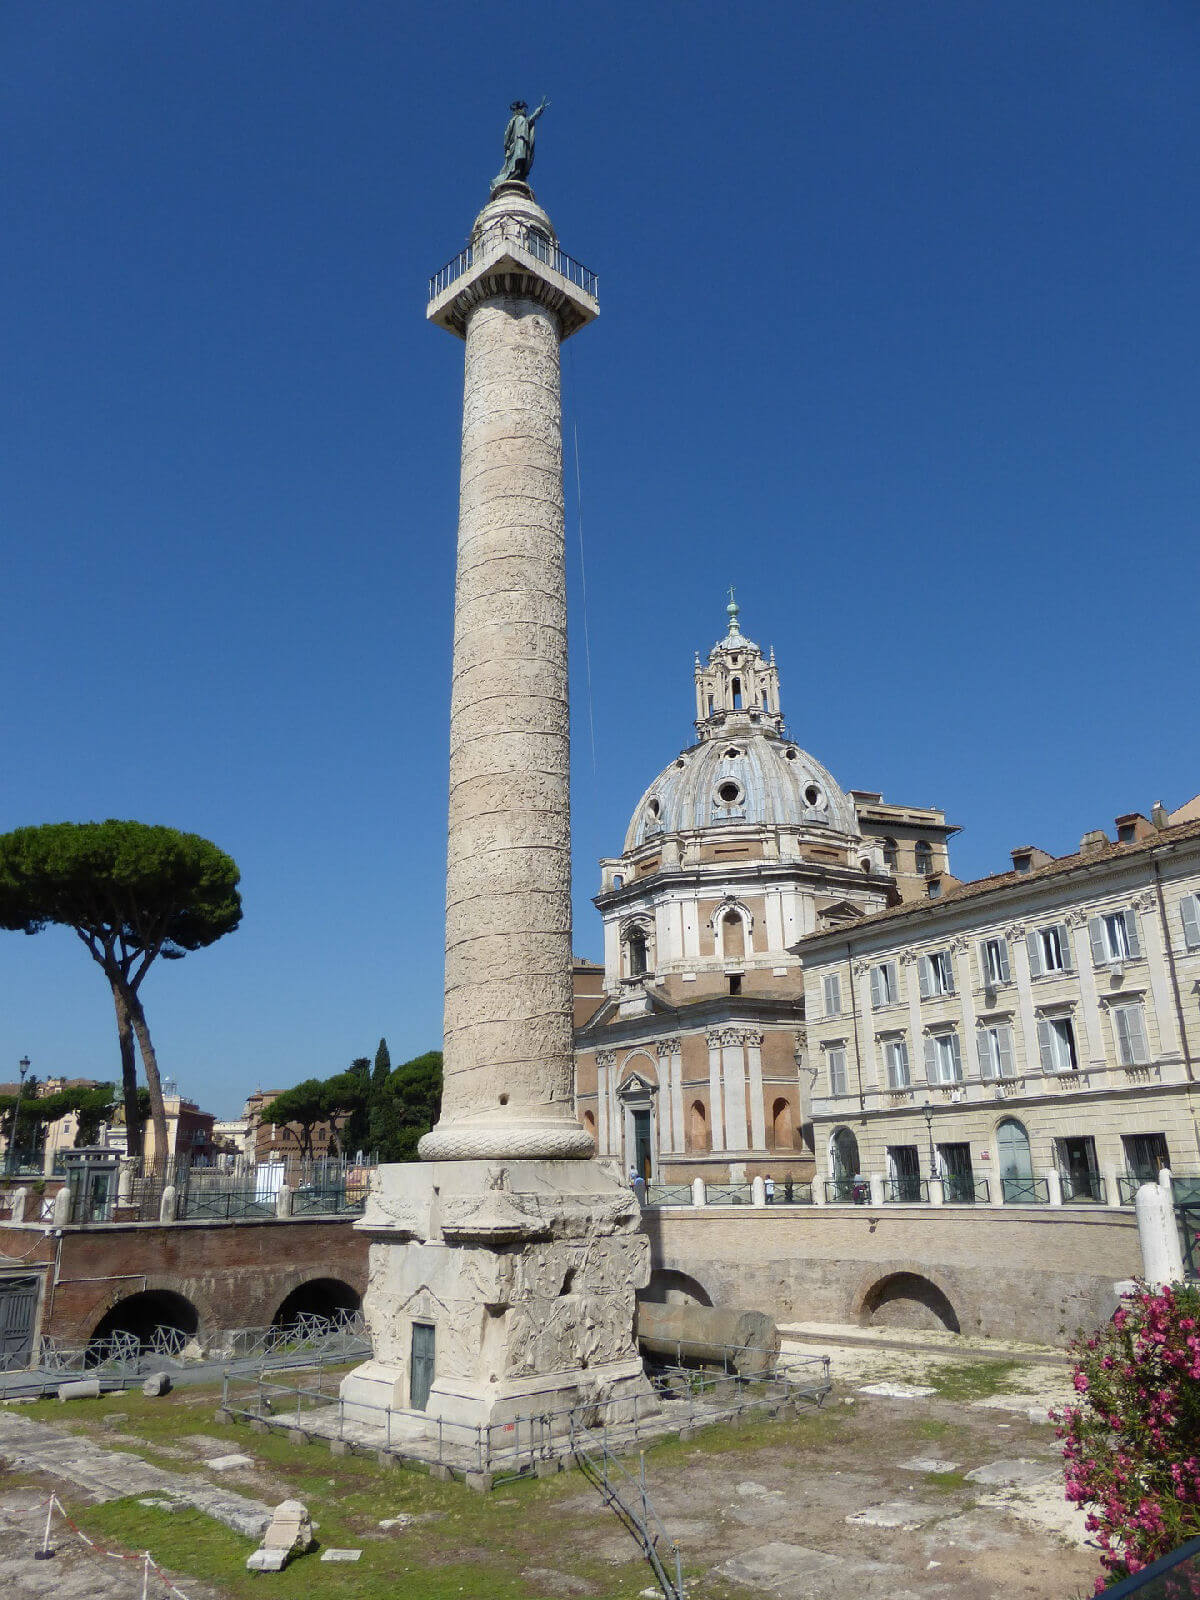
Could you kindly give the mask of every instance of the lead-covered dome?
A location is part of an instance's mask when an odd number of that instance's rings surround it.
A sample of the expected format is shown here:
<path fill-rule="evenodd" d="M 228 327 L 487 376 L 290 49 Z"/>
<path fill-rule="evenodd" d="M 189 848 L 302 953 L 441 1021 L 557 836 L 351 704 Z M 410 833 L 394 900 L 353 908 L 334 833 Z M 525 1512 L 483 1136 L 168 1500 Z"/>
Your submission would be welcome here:
<path fill-rule="evenodd" d="M 857 819 L 851 801 L 822 764 L 794 743 L 771 733 L 748 727 L 719 738 L 707 737 L 683 752 L 649 785 L 632 816 L 623 848 L 630 851 L 660 835 L 741 824 L 747 826 L 821 827 L 846 836 L 858 835 Z"/>

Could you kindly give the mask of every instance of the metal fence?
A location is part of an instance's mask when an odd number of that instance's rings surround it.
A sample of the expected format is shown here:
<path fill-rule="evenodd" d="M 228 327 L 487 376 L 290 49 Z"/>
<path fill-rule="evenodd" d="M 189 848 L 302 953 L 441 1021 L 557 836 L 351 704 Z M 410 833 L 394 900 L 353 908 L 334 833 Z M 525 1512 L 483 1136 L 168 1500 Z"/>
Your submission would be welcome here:
<path fill-rule="evenodd" d="M 986 1204 L 990 1202 L 990 1186 L 987 1178 L 976 1178 L 972 1175 L 960 1173 L 946 1173 L 942 1176 L 945 1204 Z"/>
<path fill-rule="evenodd" d="M 825 1193 L 827 1203 L 865 1205 L 870 1203 L 870 1186 L 867 1178 L 838 1176 L 825 1181 Z"/>
<path fill-rule="evenodd" d="M 481 260 L 498 253 L 504 242 L 512 242 L 592 297 L 597 297 L 598 285 L 597 275 L 561 250 L 555 241 L 539 229 L 508 220 L 502 226 L 488 230 L 480 241 L 478 253 Z M 477 252 L 475 245 L 470 243 L 429 279 L 428 297 L 431 302 L 475 265 Z"/>
<path fill-rule="evenodd" d="M 1005 1205 L 1049 1205 L 1049 1192 L 1046 1180 L 1034 1178 L 1000 1177 L 1000 1187 L 1002 1200 Z"/>
<path fill-rule="evenodd" d="M 1059 1175 L 1064 1203 L 1077 1204 L 1107 1204 L 1107 1188 L 1104 1178 L 1097 1173 L 1088 1173 L 1073 1175 L 1064 1172 Z"/>

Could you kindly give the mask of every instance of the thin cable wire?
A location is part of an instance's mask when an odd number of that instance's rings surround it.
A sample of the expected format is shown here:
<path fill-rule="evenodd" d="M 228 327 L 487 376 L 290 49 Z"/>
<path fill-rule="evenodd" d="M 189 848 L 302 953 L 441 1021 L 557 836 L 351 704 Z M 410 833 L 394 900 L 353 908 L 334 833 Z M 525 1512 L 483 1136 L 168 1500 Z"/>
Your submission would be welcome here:
<path fill-rule="evenodd" d="M 588 717 L 593 773 L 594 780 L 598 776 L 594 723 L 589 620 L 583 530 L 580 459 L 579 454 L 577 421 L 572 419 L 575 464 L 578 535 L 583 615 Z"/>

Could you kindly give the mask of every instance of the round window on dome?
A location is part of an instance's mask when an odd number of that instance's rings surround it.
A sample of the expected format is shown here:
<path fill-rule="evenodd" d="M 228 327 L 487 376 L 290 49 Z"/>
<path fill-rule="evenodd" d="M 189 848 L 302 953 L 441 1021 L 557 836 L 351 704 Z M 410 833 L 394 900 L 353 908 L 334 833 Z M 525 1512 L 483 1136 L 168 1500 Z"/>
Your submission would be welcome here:
<path fill-rule="evenodd" d="M 678 769 L 683 769 L 686 765 L 684 758 L 678 758 L 675 763 L 675 767 Z"/>
<path fill-rule="evenodd" d="M 717 796 L 719 802 L 724 805 L 734 805 L 742 798 L 742 791 L 740 785 L 730 779 L 718 785 Z"/>
<path fill-rule="evenodd" d="M 729 747 L 723 753 L 723 759 L 735 759 L 741 756 L 741 750 L 737 747 Z"/>
<path fill-rule="evenodd" d="M 804 790 L 804 798 L 807 805 L 813 808 L 820 808 L 824 806 L 824 797 L 819 787 L 815 784 L 810 783 Z"/>
<path fill-rule="evenodd" d="M 797 750 L 794 748 L 788 748 L 785 753 L 785 757 L 790 761 L 795 761 L 797 758 Z"/>
<path fill-rule="evenodd" d="M 657 798 L 651 797 L 647 804 L 647 810 L 649 815 L 652 820 L 657 821 L 660 815 L 661 807 Z"/>

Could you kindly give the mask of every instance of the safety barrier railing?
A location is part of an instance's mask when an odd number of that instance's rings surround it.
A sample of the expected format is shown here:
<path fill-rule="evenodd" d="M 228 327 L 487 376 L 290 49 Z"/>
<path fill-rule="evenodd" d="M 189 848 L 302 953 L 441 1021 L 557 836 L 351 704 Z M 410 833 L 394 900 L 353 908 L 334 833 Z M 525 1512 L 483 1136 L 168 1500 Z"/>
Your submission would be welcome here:
<path fill-rule="evenodd" d="M 751 1184 L 712 1184 L 707 1186 L 707 1202 L 709 1206 L 732 1205 L 751 1205 L 753 1201 Z"/>
<path fill-rule="evenodd" d="M 692 1206 L 693 1200 L 691 1184 L 676 1186 L 649 1184 L 646 1190 L 645 1205 L 649 1207 L 668 1206 Z"/>
<path fill-rule="evenodd" d="M 485 262 L 491 254 L 498 254 L 505 242 L 511 241 L 593 298 L 598 294 L 598 279 L 596 274 L 560 249 L 556 242 L 540 230 L 506 218 L 502 223 L 487 230 L 476 243 L 470 243 L 429 279 L 428 298 L 431 302 L 474 266 L 477 258 Z"/>

